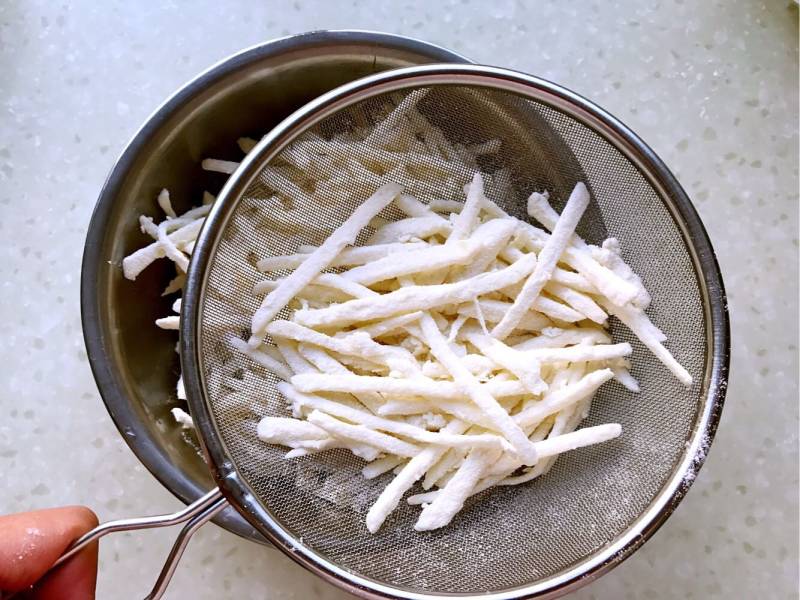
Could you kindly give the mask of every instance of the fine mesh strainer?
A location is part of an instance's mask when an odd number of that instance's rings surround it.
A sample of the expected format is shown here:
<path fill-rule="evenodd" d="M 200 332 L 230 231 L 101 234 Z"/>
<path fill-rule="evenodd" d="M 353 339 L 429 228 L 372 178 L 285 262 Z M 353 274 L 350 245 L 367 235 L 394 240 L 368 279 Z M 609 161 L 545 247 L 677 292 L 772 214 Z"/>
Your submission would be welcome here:
<path fill-rule="evenodd" d="M 421 598 L 448 596 L 492 598 L 554 597 L 584 584 L 624 560 L 660 526 L 684 495 L 704 459 L 719 418 L 726 385 L 729 346 L 726 303 L 720 275 L 706 232 L 681 187 L 653 152 L 618 121 L 580 97 L 553 84 L 512 71 L 468 65 L 411 67 L 375 75 L 342 87 L 308 104 L 265 137 L 229 180 L 211 212 L 194 250 L 181 317 L 181 350 L 184 379 L 191 411 L 219 488 L 176 515 L 107 524 L 78 542 L 69 554 L 108 531 L 188 521 L 151 596 L 160 596 L 192 531 L 229 503 L 279 548 L 318 575 L 364 598 Z M 272 198 L 282 185 L 274 166 L 324 140 L 346 136 L 383 135 L 379 123 L 410 94 L 420 96 L 416 109 L 452 143 L 469 145 L 500 139 L 500 152 L 477 162 L 491 183 L 486 192 L 509 213 L 525 219 L 525 200 L 533 190 L 548 189 L 559 207 L 577 181 L 586 182 L 594 199 L 578 233 L 597 244 L 610 234 L 620 239 L 627 261 L 653 296 L 649 316 L 666 333 L 671 351 L 695 379 L 691 388 L 685 388 L 625 329 L 612 327 L 615 339 L 633 344 L 633 372 L 643 390 L 635 396 L 614 385 L 601 387 L 585 425 L 619 422 L 624 430 L 619 440 L 565 454 L 548 475 L 527 485 L 489 490 L 472 498 L 448 527 L 424 534 L 412 530 L 417 511 L 401 506 L 376 535 L 367 532 L 363 515 L 392 475 L 366 482 L 360 475 L 361 462 L 342 450 L 286 461 L 283 449 L 259 442 L 254 431 L 262 416 L 285 416 L 285 404 L 274 387 L 279 381 L 264 371 L 261 378 L 242 378 L 243 370 L 259 368 L 231 351 L 228 341 L 231 335 L 246 339 L 258 300 L 250 291 L 262 277 L 254 263 L 265 256 L 294 253 L 302 244 L 320 244 L 383 180 L 348 180 L 347 184 L 308 192 L 313 201 L 291 207 L 277 207 Z M 420 200 L 463 199 L 462 183 L 473 174 L 467 167 L 449 184 L 425 180 L 425 170 L 403 182 Z M 353 158 L 369 159 L 370 145 L 347 144 Z"/>

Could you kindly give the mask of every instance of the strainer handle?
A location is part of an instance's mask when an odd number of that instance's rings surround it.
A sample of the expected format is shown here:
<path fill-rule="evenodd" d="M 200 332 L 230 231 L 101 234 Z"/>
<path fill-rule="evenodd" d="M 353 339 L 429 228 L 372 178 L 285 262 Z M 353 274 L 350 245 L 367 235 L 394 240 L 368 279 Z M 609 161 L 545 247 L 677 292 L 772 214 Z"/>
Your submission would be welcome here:
<path fill-rule="evenodd" d="M 199 527 L 212 518 L 229 504 L 219 489 L 214 489 L 181 510 L 170 514 L 116 520 L 101 524 L 74 541 L 54 564 L 53 569 L 73 556 L 87 545 L 112 532 L 150 529 L 170 526 L 188 521 L 177 537 L 154 586 L 146 600 L 157 600 L 162 597 L 190 538 Z"/>

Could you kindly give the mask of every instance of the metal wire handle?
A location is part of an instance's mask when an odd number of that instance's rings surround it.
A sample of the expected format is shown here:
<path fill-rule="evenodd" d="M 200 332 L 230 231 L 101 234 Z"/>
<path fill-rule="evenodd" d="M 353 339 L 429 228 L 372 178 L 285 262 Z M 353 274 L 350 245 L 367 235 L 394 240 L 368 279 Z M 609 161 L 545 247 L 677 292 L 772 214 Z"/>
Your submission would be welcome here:
<path fill-rule="evenodd" d="M 89 544 L 110 533 L 116 532 L 157 528 L 171 526 L 188 521 L 178 535 L 166 559 L 156 582 L 145 600 L 159 600 L 165 592 L 180 559 L 192 535 L 205 523 L 229 505 L 219 489 L 214 489 L 181 510 L 168 514 L 117 520 L 101 524 L 72 543 L 51 568 L 55 568 L 73 556 Z"/>

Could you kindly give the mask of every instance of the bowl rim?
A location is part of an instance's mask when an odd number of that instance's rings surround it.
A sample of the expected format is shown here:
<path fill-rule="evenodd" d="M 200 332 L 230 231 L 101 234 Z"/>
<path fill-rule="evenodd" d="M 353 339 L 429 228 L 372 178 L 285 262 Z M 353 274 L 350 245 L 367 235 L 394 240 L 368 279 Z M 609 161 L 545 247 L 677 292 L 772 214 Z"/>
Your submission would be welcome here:
<path fill-rule="evenodd" d="M 160 483 L 183 503 L 189 504 L 208 491 L 170 460 L 147 426 L 148 421 L 127 394 L 121 370 L 113 361 L 106 349 L 113 335 L 103 320 L 102 299 L 97 283 L 109 260 L 103 253 L 104 242 L 116 199 L 137 159 L 149 142 L 174 115 L 206 89 L 238 71 L 270 58 L 306 47 L 329 44 L 334 45 L 365 44 L 374 46 L 376 53 L 382 48 L 415 52 L 436 62 L 469 63 L 468 59 L 444 47 L 411 37 L 375 31 L 354 30 L 317 30 L 277 38 L 247 47 L 216 62 L 182 85 L 156 108 L 136 131 L 119 154 L 102 186 L 88 225 L 81 264 L 80 305 L 83 336 L 91 371 L 103 402 L 120 435 L 137 458 Z M 266 540 L 235 511 L 226 510 L 214 520 L 226 529 L 242 537 L 265 544 Z"/>

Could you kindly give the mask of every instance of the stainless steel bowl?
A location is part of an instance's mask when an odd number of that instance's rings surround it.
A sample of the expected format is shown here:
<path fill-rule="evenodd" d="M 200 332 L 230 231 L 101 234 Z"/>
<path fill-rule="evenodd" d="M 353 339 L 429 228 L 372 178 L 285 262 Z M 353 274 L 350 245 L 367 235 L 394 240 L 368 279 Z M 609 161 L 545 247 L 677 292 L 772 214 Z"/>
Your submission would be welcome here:
<path fill-rule="evenodd" d="M 153 320 L 167 314 L 172 300 L 159 295 L 173 274 L 172 265 L 162 260 L 147 269 L 133 283 L 122 276 L 121 262 L 124 256 L 150 241 L 139 231 L 138 215 L 154 214 L 156 194 L 166 186 L 178 210 L 200 200 L 203 190 L 219 191 L 226 177 L 201 171 L 200 162 L 204 157 L 239 159 L 236 138 L 247 135 L 258 138 L 303 104 L 340 85 L 378 71 L 417 64 L 469 62 L 465 58 L 435 45 L 395 35 L 358 31 L 319 31 L 276 40 L 244 50 L 210 68 L 179 90 L 150 116 L 121 154 L 102 189 L 89 226 L 83 258 L 81 284 L 82 323 L 88 355 L 97 385 L 112 419 L 137 457 L 165 487 L 187 504 L 195 500 L 215 484 L 192 437 L 176 425 L 168 410 L 177 404 L 174 391 L 179 368 L 174 333 L 157 330 Z M 227 511 L 215 521 L 230 531 L 265 544 L 264 540 L 237 512 Z"/>

